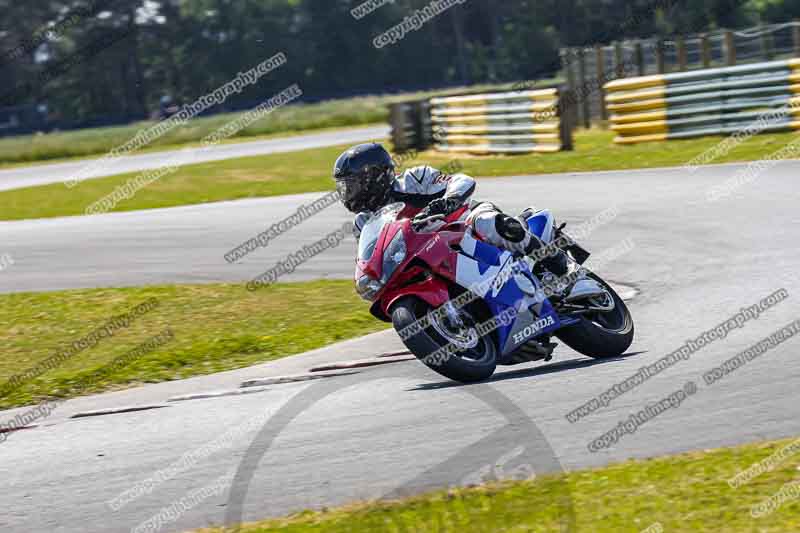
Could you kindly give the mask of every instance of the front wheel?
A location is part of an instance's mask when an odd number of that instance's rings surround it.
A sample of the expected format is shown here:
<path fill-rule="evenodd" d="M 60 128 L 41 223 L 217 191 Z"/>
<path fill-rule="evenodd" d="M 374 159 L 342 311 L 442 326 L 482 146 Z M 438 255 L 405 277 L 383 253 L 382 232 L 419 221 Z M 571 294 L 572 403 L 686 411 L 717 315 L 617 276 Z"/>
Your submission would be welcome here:
<path fill-rule="evenodd" d="M 574 350 L 584 355 L 595 358 L 603 358 L 616 357 L 625 353 L 633 342 L 634 334 L 634 326 L 632 317 L 625 303 L 612 287 L 598 276 L 592 273 L 588 276 L 600 283 L 603 287 L 612 297 L 615 305 L 613 310 L 606 312 L 594 312 L 580 316 L 580 322 L 556 332 L 556 336 Z"/>
<path fill-rule="evenodd" d="M 392 324 L 408 349 L 429 368 L 450 379 L 464 383 L 478 382 L 489 378 L 496 369 L 497 348 L 492 336 L 482 337 L 478 334 L 476 320 L 467 309 L 451 309 L 449 313 L 434 313 L 432 308 L 425 302 L 415 297 L 406 297 L 397 302 L 391 309 Z"/>

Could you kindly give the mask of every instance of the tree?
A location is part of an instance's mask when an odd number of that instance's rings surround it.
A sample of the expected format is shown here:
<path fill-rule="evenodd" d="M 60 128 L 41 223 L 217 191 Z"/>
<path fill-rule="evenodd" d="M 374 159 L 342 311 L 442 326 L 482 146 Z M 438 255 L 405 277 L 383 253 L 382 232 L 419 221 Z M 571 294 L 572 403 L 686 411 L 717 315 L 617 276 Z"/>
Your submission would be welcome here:
<path fill-rule="evenodd" d="M 396 0 L 357 20 L 350 11 L 364 0 L 24 0 L 0 0 L 0 58 L 0 68 L 7 86 L 23 88 L 14 94 L 17 103 L 45 103 L 64 118 L 79 120 L 114 117 L 140 118 L 155 108 L 163 94 L 186 103 L 212 90 L 278 52 L 285 52 L 289 62 L 225 103 L 227 109 L 249 108 L 296 82 L 310 99 L 498 81 L 550 78 L 559 70 L 559 49 L 625 39 L 743 27 L 763 21 L 782 22 L 800 16 L 798 0 L 674 0 L 675 8 L 664 7 L 667 0 L 472 0 L 452 7 L 390 45 L 376 49 L 372 40 L 430 4 L 430 0 Z M 51 31 L 76 12 L 85 14 L 58 32 Z"/>

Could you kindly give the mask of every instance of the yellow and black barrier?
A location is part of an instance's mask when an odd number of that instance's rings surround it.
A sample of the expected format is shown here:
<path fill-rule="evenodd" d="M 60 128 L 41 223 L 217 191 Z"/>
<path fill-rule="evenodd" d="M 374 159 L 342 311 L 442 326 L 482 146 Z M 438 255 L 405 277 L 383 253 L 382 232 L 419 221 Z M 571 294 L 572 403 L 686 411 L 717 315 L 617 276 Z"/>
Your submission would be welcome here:
<path fill-rule="evenodd" d="M 572 148 L 570 127 L 566 126 L 559 109 L 559 90 L 554 88 L 532 91 L 521 91 L 438 98 L 430 100 L 434 143 L 436 149 L 441 151 L 483 154 L 492 153 L 529 153 L 533 152 L 550 153 Z"/>
<path fill-rule="evenodd" d="M 727 134 L 746 129 L 757 122 L 759 131 L 768 132 L 800 130 L 800 58 L 730 67 L 615 80 L 605 85 L 607 109 L 610 115 L 611 129 L 617 133 L 615 143 L 628 144 Z"/>

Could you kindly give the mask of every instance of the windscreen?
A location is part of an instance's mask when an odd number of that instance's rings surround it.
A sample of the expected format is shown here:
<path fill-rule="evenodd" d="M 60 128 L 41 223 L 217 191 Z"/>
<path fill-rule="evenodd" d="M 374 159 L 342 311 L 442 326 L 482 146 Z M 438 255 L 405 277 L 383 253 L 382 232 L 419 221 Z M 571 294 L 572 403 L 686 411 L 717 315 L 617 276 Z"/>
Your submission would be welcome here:
<path fill-rule="evenodd" d="M 387 206 L 375 213 L 362 229 L 359 241 L 358 253 L 359 259 L 366 261 L 370 259 L 373 253 L 382 230 L 386 225 L 395 221 L 397 216 L 404 207 L 403 203 L 395 203 Z"/>

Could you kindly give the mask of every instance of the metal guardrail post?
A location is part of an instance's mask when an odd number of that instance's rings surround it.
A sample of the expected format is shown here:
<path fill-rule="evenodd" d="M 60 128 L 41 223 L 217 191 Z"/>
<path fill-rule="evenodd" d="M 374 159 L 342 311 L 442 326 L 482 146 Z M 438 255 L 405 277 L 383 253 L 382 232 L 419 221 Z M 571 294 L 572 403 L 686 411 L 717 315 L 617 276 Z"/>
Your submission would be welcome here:
<path fill-rule="evenodd" d="M 665 74 L 664 42 L 659 39 L 655 41 L 656 62 L 658 74 Z"/>
<path fill-rule="evenodd" d="M 571 93 L 569 87 L 564 85 L 559 88 L 559 102 L 557 110 L 559 118 L 560 128 L 560 139 L 562 146 L 562 150 L 567 151 L 574 151 L 573 134 L 577 121 L 576 105 L 568 105 L 574 99 L 566 97 Z"/>
<path fill-rule="evenodd" d="M 577 95 L 581 106 L 582 123 L 585 128 L 590 128 L 591 124 L 591 115 L 589 99 L 587 96 L 586 65 L 584 49 L 580 49 L 578 57 L 578 72 L 579 82 Z"/>
<path fill-rule="evenodd" d="M 570 87 L 570 88 L 574 87 L 574 81 L 573 74 L 571 68 L 571 63 L 570 59 L 571 55 L 571 51 L 568 47 L 567 49 L 560 49 L 559 54 L 561 61 L 563 73 Z"/>
<path fill-rule="evenodd" d="M 687 71 L 687 55 L 686 42 L 684 36 L 679 36 L 676 41 L 677 51 L 678 67 L 679 71 Z"/>
<path fill-rule="evenodd" d="M 726 31 L 724 35 L 725 48 L 726 52 L 726 64 L 729 66 L 735 66 L 737 61 L 735 42 L 735 37 L 733 31 Z"/>
<path fill-rule="evenodd" d="M 709 38 L 707 34 L 701 34 L 701 51 L 703 67 L 706 68 L 710 68 L 712 60 L 711 51 L 711 46 Z"/>
<path fill-rule="evenodd" d="M 568 49 L 564 55 L 562 55 L 562 60 L 564 63 L 566 70 L 567 84 L 568 90 L 565 94 L 575 95 L 577 91 L 577 87 L 573 67 L 573 56 L 572 49 Z"/>
<path fill-rule="evenodd" d="M 578 94 L 578 84 L 575 78 L 575 72 L 573 65 L 576 63 L 574 49 L 569 48 L 567 53 L 564 57 L 564 64 L 567 70 L 567 84 L 568 90 L 562 95 L 562 99 L 566 94 L 573 98 Z"/>
<path fill-rule="evenodd" d="M 604 48 L 600 45 L 595 46 L 596 60 L 596 68 L 598 84 L 602 84 L 602 80 L 606 79 L 605 54 Z M 599 95 L 599 102 L 601 117 L 605 122 L 608 118 L 605 101 L 605 95 L 601 86 L 598 91 Z"/>
<path fill-rule="evenodd" d="M 796 57 L 800 57 L 800 19 L 796 19 L 793 28 L 793 32 L 794 54 Z"/>
<path fill-rule="evenodd" d="M 645 66 L 643 47 L 641 42 L 637 42 L 635 45 L 634 53 L 637 66 L 638 70 L 638 75 L 642 76 L 646 75 L 646 64 Z"/>
<path fill-rule="evenodd" d="M 615 70 L 617 74 L 617 78 L 621 78 L 625 77 L 624 58 L 623 50 L 621 42 L 614 42 L 614 48 Z"/>

